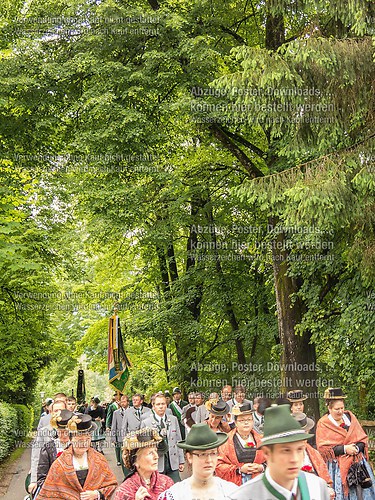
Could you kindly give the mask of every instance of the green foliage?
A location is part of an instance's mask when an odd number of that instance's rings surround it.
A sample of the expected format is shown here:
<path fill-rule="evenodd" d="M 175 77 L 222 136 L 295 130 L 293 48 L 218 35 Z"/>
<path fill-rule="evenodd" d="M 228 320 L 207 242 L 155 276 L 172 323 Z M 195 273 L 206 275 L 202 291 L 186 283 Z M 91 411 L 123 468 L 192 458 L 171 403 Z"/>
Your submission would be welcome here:
<path fill-rule="evenodd" d="M 31 432 L 34 419 L 34 414 L 33 409 L 27 406 L 19 404 L 13 404 L 12 407 L 16 410 L 17 414 L 17 424 L 15 432 L 16 438 L 20 440 L 24 439 L 29 436 Z"/>
<path fill-rule="evenodd" d="M 15 441 L 16 431 L 18 428 L 18 423 L 17 410 L 11 405 L 0 401 L 0 416 L 2 424 L 0 430 L 0 461 L 7 457 L 12 449 L 14 445 Z"/>
<path fill-rule="evenodd" d="M 201 381 L 204 390 L 243 377 L 251 392 L 259 381 L 279 379 L 279 369 L 265 369 L 260 374 L 235 368 L 240 357 L 259 366 L 277 362 L 282 354 L 277 321 L 275 293 L 281 286 L 274 276 L 274 255 L 289 254 L 284 275 L 294 281 L 293 303 L 300 306 L 294 335 L 309 335 L 317 350 L 317 360 L 325 376 L 347 384 L 355 402 L 360 383 L 367 388 L 367 407 L 372 406 L 374 350 L 359 356 L 365 345 L 373 346 L 373 319 L 369 306 L 374 284 L 374 212 L 373 143 L 369 136 L 374 127 L 372 7 L 367 1 L 265 2 L 255 10 L 250 3 L 213 1 L 167 0 L 155 11 L 152 2 L 33 1 L 26 4 L 5 2 L 0 8 L 3 16 L 0 75 L 1 200 L 0 253 L 1 343 L 4 347 L 0 378 L 6 401 L 29 401 L 39 373 L 36 393 L 74 390 L 79 361 L 98 373 L 89 375 L 89 393 L 104 392 L 108 320 L 115 301 L 118 305 L 126 345 L 133 367 L 127 389 L 147 393 L 180 384 L 186 390 Z M 206 363 L 225 367 L 218 371 L 191 367 Z M 274 249 L 277 234 L 282 234 L 287 248 Z M 149 22 L 131 22 L 140 16 L 154 18 Z M 279 39 L 274 19 L 281 15 Z"/>

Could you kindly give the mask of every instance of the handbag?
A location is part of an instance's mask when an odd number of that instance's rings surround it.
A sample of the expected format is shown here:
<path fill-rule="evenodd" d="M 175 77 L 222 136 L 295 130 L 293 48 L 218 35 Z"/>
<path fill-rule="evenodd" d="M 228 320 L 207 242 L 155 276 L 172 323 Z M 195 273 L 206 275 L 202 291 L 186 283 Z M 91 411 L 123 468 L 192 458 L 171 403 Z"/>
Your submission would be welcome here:
<path fill-rule="evenodd" d="M 354 461 L 350 467 L 347 476 L 347 482 L 349 487 L 355 487 L 359 486 L 364 489 L 368 488 L 372 486 L 372 481 L 365 465 L 364 462 Z"/>

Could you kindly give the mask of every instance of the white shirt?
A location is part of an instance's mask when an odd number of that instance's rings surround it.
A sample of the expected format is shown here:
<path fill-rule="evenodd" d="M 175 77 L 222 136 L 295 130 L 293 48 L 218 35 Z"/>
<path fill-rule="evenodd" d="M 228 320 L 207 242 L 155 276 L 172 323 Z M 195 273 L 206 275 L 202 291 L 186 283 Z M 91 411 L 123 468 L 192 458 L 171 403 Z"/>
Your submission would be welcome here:
<path fill-rule="evenodd" d="M 346 426 L 350 426 L 351 423 L 349 419 L 345 413 L 343 413 L 342 418 Z M 333 423 L 338 427 L 341 425 L 335 420 L 331 414 L 329 414 L 328 417 L 332 423 Z"/>
<path fill-rule="evenodd" d="M 272 479 L 269 469 L 267 468 L 265 472 L 267 478 L 269 482 L 275 489 L 277 491 L 283 495 L 287 500 L 292 500 L 293 496 L 293 495 L 297 495 L 298 484 L 298 480 L 299 479 L 295 478 L 292 489 L 291 491 L 281 486 Z"/>
<path fill-rule="evenodd" d="M 79 470 L 83 470 L 88 469 L 88 465 L 87 452 L 85 452 L 83 456 L 83 463 L 81 466 L 78 462 L 74 455 L 73 456 L 73 466 L 75 471 Z"/>

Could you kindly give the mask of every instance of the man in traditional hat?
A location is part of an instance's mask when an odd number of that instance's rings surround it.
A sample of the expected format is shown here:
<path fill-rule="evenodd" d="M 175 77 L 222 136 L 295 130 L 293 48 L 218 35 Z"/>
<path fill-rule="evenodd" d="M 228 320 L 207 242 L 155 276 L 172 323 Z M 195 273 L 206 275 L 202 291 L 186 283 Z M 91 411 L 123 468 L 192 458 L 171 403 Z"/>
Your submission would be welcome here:
<path fill-rule="evenodd" d="M 185 428 L 182 421 L 182 411 L 184 407 L 188 405 L 187 401 L 182 400 L 181 395 L 181 390 L 177 387 L 176 386 L 173 390 L 173 400 L 169 405 L 169 409 L 171 409 L 172 413 L 178 420 L 182 439 L 185 439 Z"/>
<path fill-rule="evenodd" d="M 303 463 L 307 440 L 311 437 L 291 415 L 289 405 L 273 405 L 265 410 L 264 434 L 260 444 L 267 461 L 267 467 L 265 472 L 241 486 L 229 499 L 233 500 L 329 500 L 329 490 L 326 482 L 317 476 L 300 470 Z"/>
<path fill-rule="evenodd" d="M 172 400 L 172 398 L 168 390 L 165 390 L 164 393 L 166 400 L 167 406 L 168 408 Z"/>

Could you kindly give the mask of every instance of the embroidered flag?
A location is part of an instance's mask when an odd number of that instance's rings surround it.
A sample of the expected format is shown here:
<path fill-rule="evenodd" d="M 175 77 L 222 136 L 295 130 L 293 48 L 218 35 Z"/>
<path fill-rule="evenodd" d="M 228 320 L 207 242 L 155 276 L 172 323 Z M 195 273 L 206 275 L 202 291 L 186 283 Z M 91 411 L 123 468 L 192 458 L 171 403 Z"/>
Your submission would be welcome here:
<path fill-rule="evenodd" d="M 120 321 L 118 316 L 115 314 L 109 318 L 108 352 L 108 361 L 109 383 L 111 385 L 118 391 L 122 392 L 129 377 L 129 370 L 131 364 L 125 352 L 121 332 Z"/>

